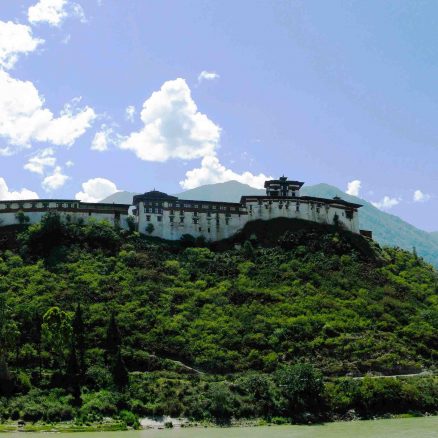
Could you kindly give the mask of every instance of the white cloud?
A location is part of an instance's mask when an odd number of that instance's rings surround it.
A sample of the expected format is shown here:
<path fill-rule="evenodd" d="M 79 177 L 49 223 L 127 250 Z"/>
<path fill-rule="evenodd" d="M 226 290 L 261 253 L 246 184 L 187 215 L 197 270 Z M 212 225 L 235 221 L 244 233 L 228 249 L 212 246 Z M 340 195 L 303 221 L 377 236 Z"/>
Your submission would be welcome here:
<path fill-rule="evenodd" d="M 37 152 L 37 154 L 30 158 L 26 164 L 24 165 L 24 169 L 28 170 L 35 173 L 42 175 L 45 173 L 45 169 L 50 167 L 54 167 L 56 163 L 56 158 L 53 156 L 54 152 L 52 148 L 47 148 L 41 150 Z"/>
<path fill-rule="evenodd" d="M 78 18 L 82 22 L 86 22 L 86 18 L 82 6 L 76 3 L 65 0 L 40 0 L 34 5 L 28 8 L 28 19 L 31 24 L 46 23 L 52 26 L 60 26 L 66 17 L 70 15 Z"/>
<path fill-rule="evenodd" d="M 359 180 L 354 180 L 350 182 L 348 182 L 347 187 L 346 193 L 350 195 L 358 197 L 360 193 L 361 185 L 361 181 Z"/>
<path fill-rule="evenodd" d="M 0 200 L 8 200 L 31 199 L 37 199 L 39 198 L 38 194 L 34 192 L 24 188 L 18 191 L 9 191 L 9 189 L 4 178 L 0 177 Z"/>
<path fill-rule="evenodd" d="M 217 79 L 221 76 L 220 75 L 214 72 L 210 72 L 203 70 L 198 76 L 198 81 L 199 83 L 203 81 L 204 80 L 212 80 Z"/>
<path fill-rule="evenodd" d="M 372 205 L 382 210 L 387 210 L 392 208 L 400 203 L 400 199 L 398 198 L 393 198 L 388 196 L 384 196 L 382 200 L 377 202 L 372 202 Z"/>
<path fill-rule="evenodd" d="M 67 4 L 67 0 L 40 0 L 34 5 L 28 8 L 28 19 L 31 24 L 45 22 L 53 26 L 59 26 L 61 23 L 68 15 L 66 9 Z"/>
<path fill-rule="evenodd" d="M 42 182 L 42 187 L 43 187 L 45 191 L 49 192 L 57 189 L 62 187 L 70 177 L 62 173 L 62 170 L 60 166 L 57 166 L 52 174 L 44 178 Z"/>
<path fill-rule="evenodd" d="M 30 81 L 23 81 L 15 79 L 4 71 L 0 70 L 0 137 L 6 138 L 10 144 L 6 147 L 0 150 L 0 155 L 10 155 L 23 148 L 29 148 L 32 140 L 43 142 L 49 142 L 55 145 L 70 145 L 88 129 L 96 116 L 94 110 L 87 106 L 83 108 L 76 108 L 80 99 L 74 99 L 70 104 L 66 104 L 59 117 L 55 118 L 52 112 L 44 106 L 44 99 Z"/>
<path fill-rule="evenodd" d="M 66 162 L 65 165 L 65 166 L 69 168 L 74 166 L 74 162 L 70 160 Z"/>
<path fill-rule="evenodd" d="M 91 149 L 96 151 L 103 152 L 107 150 L 108 150 L 109 144 L 113 142 L 111 138 L 110 137 L 112 133 L 112 129 L 103 124 L 101 127 L 101 131 L 97 132 L 92 140 Z"/>
<path fill-rule="evenodd" d="M 413 195 L 413 198 L 414 202 L 425 202 L 429 200 L 430 200 L 431 196 L 428 194 L 424 193 L 420 190 L 416 190 Z"/>
<path fill-rule="evenodd" d="M 154 92 L 144 103 L 141 113 L 141 119 L 145 126 L 139 131 L 131 133 L 119 146 L 123 149 L 132 150 L 141 160 L 163 162 L 171 158 L 188 159 L 200 158 L 209 155 L 213 155 L 220 139 L 220 128 L 205 115 L 199 112 L 196 105 L 191 96 L 191 92 L 185 80 L 180 78 L 164 83 L 159 91 Z"/>
<path fill-rule="evenodd" d="M 82 184 L 82 191 L 76 193 L 75 198 L 84 202 L 98 202 L 110 195 L 119 191 L 116 186 L 113 182 L 107 179 L 103 178 L 95 178 L 87 181 Z"/>
<path fill-rule="evenodd" d="M 133 122 L 136 111 L 135 107 L 132 104 L 125 109 L 125 115 L 126 119 L 132 122 Z"/>
<path fill-rule="evenodd" d="M 221 164 L 216 156 L 207 156 L 202 159 L 201 168 L 196 168 L 187 172 L 186 171 L 185 180 L 181 181 L 180 184 L 184 189 L 191 189 L 206 184 L 218 183 L 233 180 L 246 184 L 256 188 L 263 188 L 265 181 L 273 178 L 260 173 L 259 175 L 255 175 L 247 171 L 239 174 L 227 168 Z"/>
<path fill-rule="evenodd" d="M 7 69 L 12 68 L 16 62 L 20 53 L 24 54 L 32 52 L 38 47 L 38 45 L 44 42 L 42 39 L 35 38 L 33 37 L 31 28 L 27 25 L 17 24 L 10 21 L 6 22 L 0 21 L 0 67 Z"/>

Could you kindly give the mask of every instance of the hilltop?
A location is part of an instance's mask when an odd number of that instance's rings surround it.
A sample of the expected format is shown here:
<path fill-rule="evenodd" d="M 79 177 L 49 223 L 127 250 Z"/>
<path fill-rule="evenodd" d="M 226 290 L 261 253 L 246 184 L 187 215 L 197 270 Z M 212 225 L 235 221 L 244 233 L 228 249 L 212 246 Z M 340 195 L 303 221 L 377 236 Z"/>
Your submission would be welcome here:
<path fill-rule="evenodd" d="M 371 241 L 336 228 L 286 219 L 247 224 L 240 238 L 241 246 L 208 247 L 201 241 L 166 242 L 118 230 L 104 223 L 62 224 L 54 213 L 38 224 L 23 228 L 17 252 L 5 251 L 0 255 L 0 295 L 1 325 L 0 388 L 6 398 L 0 398 L 0 417 L 53 421 L 76 418 L 83 423 L 111 415 L 135 426 L 138 416 L 165 414 L 225 422 L 232 417 L 304 422 L 348 417 L 350 411 L 361 417 L 413 411 L 433 412 L 438 404 L 438 382 L 434 376 L 409 379 L 349 379 L 348 375 L 418 373 L 436 367 L 438 318 L 438 272 L 413 253 L 393 248 L 381 249 Z"/>
<path fill-rule="evenodd" d="M 396 246 L 410 251 L 415 247 L 417 253 L 438 268 L 438 233 L 429 233 L 417 228 L 394 215 L 381 211 L 364 199 L 349 195 L 336 187 L 326 184 L 319 184 L 312 186 L 304 186 L 301 190 L 303 195 L 327 198 L 339 197 L 350 202 L 362 204 L 359 214 L 360 225 L 362 229 L 372 230 L 374 239 L 381 245 Z M 206 185 L 176 194 L 180 199 L 187 199 L 213 201 L 238 202 L 243 194 L 252 195 L 262 195 L 266 192 L 262 189 L 257 189 L 235 181 Z M 131 203 L 133 196 L 137 193 L 123 192 L 117 192 L 101 202 Z"/>

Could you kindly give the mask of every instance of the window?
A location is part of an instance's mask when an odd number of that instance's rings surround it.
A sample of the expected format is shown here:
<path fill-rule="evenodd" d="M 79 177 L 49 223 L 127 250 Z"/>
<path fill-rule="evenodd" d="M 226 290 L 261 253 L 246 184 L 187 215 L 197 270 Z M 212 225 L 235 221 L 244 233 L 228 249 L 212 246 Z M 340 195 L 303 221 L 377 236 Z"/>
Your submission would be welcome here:
<path fill-rule="evenodd" d="M 149 222 L 151 221 L 151 216 L 150 215 L 146 215 L 146 221 Z"/>
<path fill-rule="evenodd" d="M 180 210 L 180 216 L 184 215 L 184 210 Z"/>
<path fill-rule="evenodd" d="M 227 217 L 225 220 L 227 226 L 228 224 L 229 226 L 229 220 L 231 220 Z"/>
<path fill-rule="evenodd" d="M 172 215 L 169 219 L 170 223 L 173 223 L 174 221 L 174 219 Z"/>
<path fill-rule="evenodd" d="M 199 232 L 202 232 L 202 227 L 199 227 Z"/>
<path fill-rule="evenodd" d="M 162 221 L 162 216 L 157 216 L 157 221 L 160 222 Z"/>
<path fill-rule="evenodd" d="M 346 210 L 346 217 L 351 220 L 353 219 L 353 214 L 354 214 L 352 210 Z"/>
<path fill-rule="evenodd" d="M 181 216 L 180 219 L 180 223 L 184 223 L 184 216 Z"/>
<path fill-rule="evenodd" d="M 194 206 L 195 209 L 198 209 L 198 205 L 196 203 Z"/>
<path fill-rule="evenodd" d="M 196 216 L 194 217 L 198 216 L 198 212 L 194 211 L 196 212 L 193 212 L 193 216 Z"/>
<path fill-rule="evenodd" d="M 216 209 L 216 205 L 213 205 L 212 208 L 214 211 Z"/>
<path fill-rule="evenodd" d="M 204 209 L 208 209 L 208 205 L 203 204 L 202 207 Z"/>
<path fill-rule="evenodd" d="M 211 217 L 211 212 L 207 212 L 207 217 Z"/>
<path fill-rule="evenodd" d="M 210 227 L 208 228 L 207 229 L 208 233 L 212 232 L 211 231 Z"/>
<path fill-rule="evenodd" d="M 300 205 L 298 202 L 296 205 L 296 211 L 299 212 L 300 210 Z"/>
<path fill-rule="evenodd" d="M 189 204 L 184 204 L 184 208 L 189 208 L 192 206 Z"/>
<path fill-rule="evenodd" d="M 198 224 L 199 219 L 195 217 L 193 217 L 193 222 L 194 224 Z"/>

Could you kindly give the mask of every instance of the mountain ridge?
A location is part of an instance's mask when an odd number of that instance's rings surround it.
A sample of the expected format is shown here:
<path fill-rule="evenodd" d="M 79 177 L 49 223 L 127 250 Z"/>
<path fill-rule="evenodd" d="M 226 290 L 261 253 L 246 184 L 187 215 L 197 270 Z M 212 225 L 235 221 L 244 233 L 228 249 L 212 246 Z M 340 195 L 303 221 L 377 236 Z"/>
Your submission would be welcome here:
<path fill-rule="evenodd" d="M 367 229 L 373 231 L 373 237 L 379 244 L 387 246 L 396 246 L 408 250 L 416 249 L 417 253 L 438 268 L 438 232 L 430 233 L 419 229 L 398 217 L 394 215 L 380 210 L 364 199 L 347 194 L 336 187 L 323 183 L 310 186 L 304 186 L 300 191 L 304 195 L 326 198 L 331 198 L 338 196 L 347 201 L 362 204 L 359 215 L 361 229 Z M 257 189 L 235 181 L 206 185 L 175 194 L 181 199 L 187 199 L 211 201 L 238 202 L 241 195 L 262 195 L 266 192 L 262 189 Z M 118 192 L 106 198 L 101 202 L 131 203 L 133 196 L 137 193 L 125 192 Z"/>

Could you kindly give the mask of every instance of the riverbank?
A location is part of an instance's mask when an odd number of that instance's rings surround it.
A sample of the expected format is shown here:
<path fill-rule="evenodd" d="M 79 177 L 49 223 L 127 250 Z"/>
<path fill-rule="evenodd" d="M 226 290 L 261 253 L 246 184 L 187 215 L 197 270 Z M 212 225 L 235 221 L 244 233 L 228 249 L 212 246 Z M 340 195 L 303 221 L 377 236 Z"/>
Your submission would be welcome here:
<path fill-rule="evenodd" d="M 199 422 L 193 421 L 183 418 L 164 417 L 144 418 L 139 420 L 139 428 L 128 427 L 125 422 L 115 419 L 107 418 L 99 422 L 84 424 L 73 421 L 54 423 L 46 423 L 42 422 L 28 423 L 21 421 L 11 421 L 0 423 L 0 434 L 21 432 L 32 433 L 60 433 L 125 432 L 131 430 L 151 430 L 176 429 L 184 428 L 189 429 L 223 429 L 256 428 L 286 426 L 311 426 L 310 424 L 306 425 L 300 425 L 294 424 L 282 417 L 274 418 L 272 422 L 264 419 L 232 419 L 229 423 Z M 434 415 L 404 414 L 399 415 L 388 415 L 383 417 L 367 419 L 361 419 L 357 418 L 346 420 L 340 419 L 318 424 L 320 426 L 326 426 L 335 423 L 348 423 L 387 420 L 396 420 L 416 418 L 435 418 L 438 425 L 438 416 Z"/>

